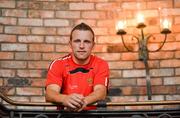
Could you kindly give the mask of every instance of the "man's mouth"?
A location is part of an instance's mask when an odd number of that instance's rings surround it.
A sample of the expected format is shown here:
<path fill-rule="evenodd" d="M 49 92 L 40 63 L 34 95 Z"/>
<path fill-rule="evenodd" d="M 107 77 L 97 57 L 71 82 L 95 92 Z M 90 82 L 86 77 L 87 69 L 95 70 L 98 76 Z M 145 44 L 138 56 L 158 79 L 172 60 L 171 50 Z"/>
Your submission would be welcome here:
<path fill-rule="evenodd" d="M 86 51 L 79 51 L 77 52 L 81 54 L 86 53 Z"/>

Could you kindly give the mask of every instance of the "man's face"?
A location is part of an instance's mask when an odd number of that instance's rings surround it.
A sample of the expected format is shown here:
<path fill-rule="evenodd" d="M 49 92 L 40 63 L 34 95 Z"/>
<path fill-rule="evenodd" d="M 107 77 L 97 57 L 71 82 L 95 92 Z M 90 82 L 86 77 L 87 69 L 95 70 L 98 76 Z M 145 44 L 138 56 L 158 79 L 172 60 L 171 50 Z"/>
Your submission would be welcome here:
<path fill-rule="evenodd" d="M 73 54 L 75 60 L 73 61 L 78 62 L 84 62 L 88 60 L 94 45 L 93 36 L 93 34 L 88 30 L 74 30 L 72 34 L 72 40 L 70 42 L 70 46 L 72 50 Z"/>

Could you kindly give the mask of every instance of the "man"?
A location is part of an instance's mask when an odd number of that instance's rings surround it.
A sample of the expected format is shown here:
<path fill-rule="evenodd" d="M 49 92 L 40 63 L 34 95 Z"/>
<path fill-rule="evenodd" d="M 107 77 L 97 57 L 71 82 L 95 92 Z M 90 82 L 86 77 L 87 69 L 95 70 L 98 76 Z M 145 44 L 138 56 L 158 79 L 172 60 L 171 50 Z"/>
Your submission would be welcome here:
<path fill-rule="evenodd" d="M 109 76 L 109 68 L 107 62 L 93 55 L 91 55 L 92 50 L 95 44 L 94 41 L 94 33 L 92 29 L 87 25 L 85 23 L 81 23 L 73 28 L 70 35 L 70 40 L 69 44 L 72 51 L 69 55 L 66 56 L 61 59 L 58 59 L 52 62 L 49 68 L 47 76 L 46 87 L 46 100 L 49 102 L 53 102 L 58 103 L 63 105 L 65 110 L 74 111 L 79 111 L 93 109 L 95 108 L 90 107 L 86 106 L 97 101 L 105 99 L 107 93 L 107 89 Z M 63 107 L 59 107 L 60 110 Z"/>

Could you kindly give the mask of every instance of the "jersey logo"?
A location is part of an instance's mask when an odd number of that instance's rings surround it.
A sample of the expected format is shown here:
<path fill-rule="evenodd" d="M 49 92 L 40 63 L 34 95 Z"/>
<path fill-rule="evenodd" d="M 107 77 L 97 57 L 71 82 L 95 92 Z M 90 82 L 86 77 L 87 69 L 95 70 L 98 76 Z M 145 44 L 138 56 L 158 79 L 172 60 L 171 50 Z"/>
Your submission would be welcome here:
<path fill-rule="evenodd" d="M 79 67 L 80 68 L 77 68 L 73 70 L 69 71 L 71 75 L 72 74 L 77 73 L 77 72 L 88 73 L 90 70 L 91 69 L 93 68 L 88 69 Z"/>
<path fill-rule="evenodd" d="M 93 84 L 93 79 L 91 78 L 87 78 L 87 83 L 89 84 Z"/>

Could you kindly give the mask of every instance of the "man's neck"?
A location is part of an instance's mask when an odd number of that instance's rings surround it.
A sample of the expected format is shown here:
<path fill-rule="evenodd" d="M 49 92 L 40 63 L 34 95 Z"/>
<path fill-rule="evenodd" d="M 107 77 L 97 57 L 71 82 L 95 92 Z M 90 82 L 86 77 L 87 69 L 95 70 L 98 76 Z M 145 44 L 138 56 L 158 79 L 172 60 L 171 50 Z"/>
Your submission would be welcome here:
<path fill-rule="evenodd" d="M 90 56 L 86 59 L 82 60 L 75 58 L 77 57 L 72 56 L 73 61 L 77 64 L 80 65 L 84 65 L 88 64 L 91 58 L 91 56 Z"/>

